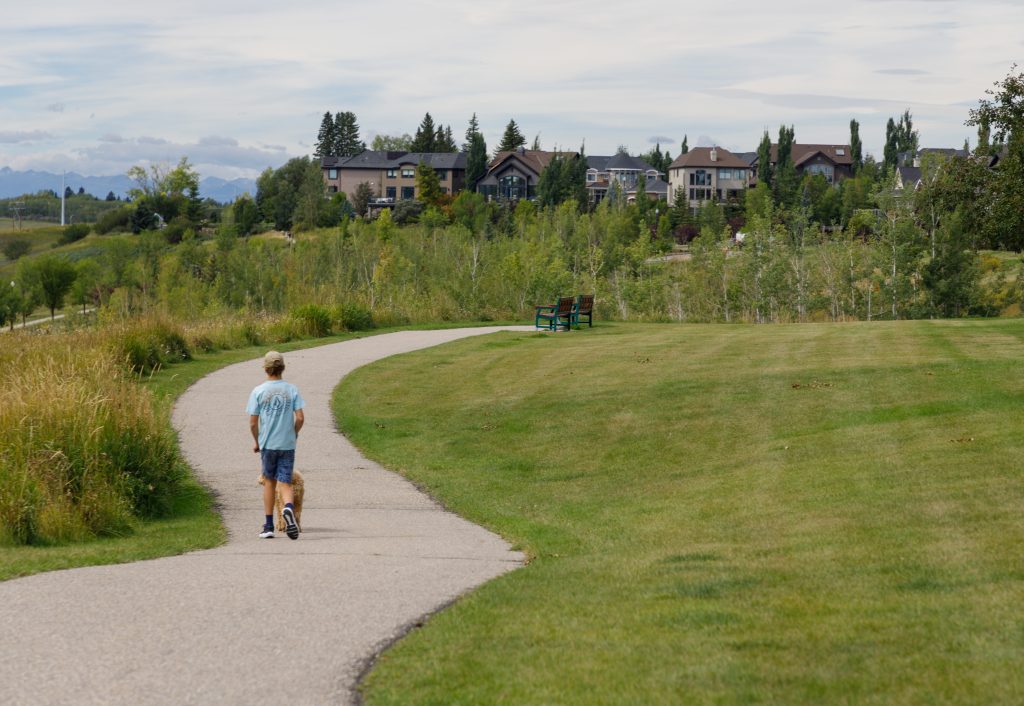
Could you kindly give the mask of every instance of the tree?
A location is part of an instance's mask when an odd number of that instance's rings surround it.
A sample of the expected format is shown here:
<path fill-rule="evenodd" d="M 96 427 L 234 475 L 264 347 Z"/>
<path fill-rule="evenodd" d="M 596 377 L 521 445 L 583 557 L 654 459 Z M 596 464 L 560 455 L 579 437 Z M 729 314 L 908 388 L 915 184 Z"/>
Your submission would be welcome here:
<path fill-rule="evenodd" d="M 757 151 L 758 167 L 757 173 L 758 181 L 770 187 L 772 183 L 771 144 L 771 140 L 767 129 L 765 130 Z"/>
<path fill-rule="evenodd" d="M 851 168 L 853 175 L 857 174 L 863 165 L 862 143 L 859 134 L 859 124 L 857 120 L 851 118 L 850 125 Z"/>
<path fill-rule="evenodd" d="M 108 193 L 105 199 L 105 201 L 110 202 L 116 201 L 116 197 L 113 191 L 108 191 Z"/>
<path fill-rule="evenodd" d="M 784 207 L 792 206 L 795 201 L 799 184 L 792 153 L 792 149 L 795 139 L 795 132 L 792 125 L 787 128 L 784 124 L 779 131 L 778 151 L 774 175 L 773 188 L 776 203 Z"/>
<path fill-rule="evenodd" d="M 366 149 L 365 143 L 360 140 L 359 131 L 356 115 L 352 111 L 336 112 L 334 126 L 334 156 L 354 156 Z"/>
<path fill-rule="evenodd" d="M 886 138 L 883 150 L 883 159 L 884 169 L 887 174 L 891 174 L 897 165 L 899 146 L 899 136 L 896 122 L 890 117 L 887 122 L 886 129 Z"/>
<path fill-rule="evenodd" d="M 371 185 L 367 182 L 361 182 L 357 186 L 352 198 L 352 205 L 357 215 L 364 217 L 367 213 L 370 200 L 374 197 L 373 191 Z"/>
<path fill-rule="evenodd" d="M 917 131 L 913 129 L 912 117 L 908 108 L 901 117 L 897 127 L 898 151 L 900 153 L 908 155 L 911 161 L 917 156 L 919 136 Z"/>
<path fill-rule="evenodd" d="M 239 236 L 246 236 L 252 233 L 255 229 L 256 225 L 259 221 L 259 211 L 253 200 L 246 193 L 233 203 L 231 207 L 235 225 Z"/>
<path fill-rule="evenodd" d="M 467 152 L 466 183 L 466 189 L 472 191 L 480 180 L 486 174 L 488 160 L 486 142 L 479 128 L 475 112 L 469 123 L 466 133 L 466 142 L 463 149 Z"/>
<path fill-rule="evenodd" d="M 76 270 L 73 264 L 66 259 L 51 255 L 45 255 L 32 264 L 35 271 L 35 277 L 40 289 L 43 303 L 49 308 L 52 321 L 55 317 L 55 310 L 63 305 L 64 298 L 70 290 L 76 276 Z"/>
<path fill-rule="evenodd" d="M 337 154 L 335 133 L 335 123 L 330 111 L 326 111 L 323 116 L 314 146 L 314 156 L 321 157 L 334 156 Z"/>
<path fill-rule="evenodd" d="M 472 144 L 472 135 L 480 133 L 479 124 L 475 111 L 472 115 L 467 127 L 465 134 L 465 141 L 462 146 L 462 151 L 469 152 Z"/>
<path fill-rule="evenodd" d="M 687 154 L 689 150 L 687 138 L 688 136 L 684 134 L 684 137 L 681 146 L 681 154 Z"/>
<path fill-rule="evenodd" d="M 399 136 L 395 136 L 379 134 L 374 137 L 371 143 L 371 149 L 375 151 L 410 151 L 414 139 L 407 132 Z"/>
<path fill-rule="evenodd" d="M 428 206 L 437 206 L 441 203 L 443 196 L 438 176 L 436 172 L 431 166 L 424 162 L 420 162 L 416 168 L 415 180 L 418 192 L 418 199 Z"/>
<path fill-rule="evenodd" d="M 1024 72 L 1014 74 L 1018 66 L 1014 65 L 1006 78 L 994 84 L 994 88 L 986 91 L 989 98 L 981 100 L 977 109 L 972 109 L 967 124 L 982 126 L 992 131 L 994 144 L 1005 144 L 1005 154 L 1001 158 L 995 171 L 986 184 L 988 207 L 983 221 L 993 243 L 1000 247 L 1018 250 L 1024 248 Z"/>
<path fill-rule="evenodd" d="M 536 133 L 533 143 L 530 149 L 536 151 L 541 151 L 542 147 L 540 141 L 540 133 Z"/>
<path fill-rule="evenodd" d="M 511 118 L 505 129 L 502 139 L 497 148 L 497 152 L 502 152 L 515 151 L 526 145 L 526 138 L 524 137 L 514 119 Z"/>
<path fill-rule="evenodd" d="M 418 127 L 409 151 L 416 153 L 432 153 L 438 151 L 436 147 L 438 128 L 436 128 L 432 117 L 428 111 Z"/>
<path fill-rule="evenodd" d="M 444 128 L 443 136 L 439 137 L 438 151 L 455 153 L 459 151 L 454 139 L 450 124 Z"/>

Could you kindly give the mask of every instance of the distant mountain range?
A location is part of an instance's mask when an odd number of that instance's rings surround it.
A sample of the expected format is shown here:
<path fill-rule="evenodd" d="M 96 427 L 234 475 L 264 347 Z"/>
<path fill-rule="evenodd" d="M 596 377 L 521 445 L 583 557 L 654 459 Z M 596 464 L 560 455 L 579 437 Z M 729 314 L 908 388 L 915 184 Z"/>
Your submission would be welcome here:
<path fill-rule="evenodd" d="M 60 194 L 62 175 L 41 171 L 16 171 L 4 166 L 0 171 L 0 198 L 10 198 L 45 190 L 51 190 Z M 110 176 L 84 176 L 71 172 L 64 176 L 64 184 L 77 193 L 80 187 L 86 192 L 102 199 L 112 192 L 123 199 L 135 184 L 126 175 Z M 256 181 L 251 179 L 235 179 L 230 181 L 215 177 L 206 177 L 200 179 L 200 196 L 224 203 L 232 202 L 239 196 L 245 193 L 256 196 Z"/>

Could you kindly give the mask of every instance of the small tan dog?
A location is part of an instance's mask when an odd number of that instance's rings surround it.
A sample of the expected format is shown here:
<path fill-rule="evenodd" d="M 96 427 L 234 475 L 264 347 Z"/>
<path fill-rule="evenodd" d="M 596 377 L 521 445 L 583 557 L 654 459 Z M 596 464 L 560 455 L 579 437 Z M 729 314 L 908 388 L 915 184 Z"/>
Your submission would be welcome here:
<path fill-rule="evenodd" d="M 296 523 L 301 533 L 301 516 L 303 504 L 304 490 L 304 480 L 300 471 L 294 469 L 292 486 L 294 496 L 293 505 Z M 275 493 L 275 512 L 276 518 L 275 527 L 276 531 L 285 532 L 285 523 L 282 514 L 284 505 L 279 488 Z M 260 485 L 264 485 L 266 479 L 261 475 L 258 481 Z"/>

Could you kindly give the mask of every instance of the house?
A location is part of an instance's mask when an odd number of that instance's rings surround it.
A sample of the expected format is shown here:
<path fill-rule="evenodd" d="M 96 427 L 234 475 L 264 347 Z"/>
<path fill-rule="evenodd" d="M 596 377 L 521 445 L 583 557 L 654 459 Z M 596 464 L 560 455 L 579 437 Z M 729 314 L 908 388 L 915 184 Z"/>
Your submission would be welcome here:
<path fill-rule="evenodd" d="M 590 202 L 596 204 L 605 198 L 612 183 L 617 183 L 628 200 L 635 200 L 639 180 L 643 178 L 646 192 L 649 199 L 667 199 L 668 184 L 662 179 L 659 171 L 640 159 L 621 152 L 613 156 L 590 156 L 586 157 L 588 166 L 586 184 Z"/>
<path fill-rule="evenodd" d="M 467 157 L 466 153 L 414 153 L 402 151 L 380 151 L 366 150 L 352 157 L 322 157 L 321 162 L 326 189 L 329 193 L 344 192 L 352 195 L 359 184 L 368 183 L 375 196 L 386 203 L 418 197 L 414 175 L 418 165 L 424 163 L 433 168 L 437 174 L 443 193 L 455 194 L 464 188 Z"/>
<path fill-rule="evenodd" d="M 506 200 L 532 199 L 536 198 L 536 188 L 541 174 L 556 156 L 569 157 L 576 155 L 576 152 L 555 152 L 521 149 L 514 151 L 505 151 L 497 153 L 488 167 L 486 174 L 477 184 L 476 191 L 489 199 Z"/>
<path fill-rule="evenodd" d="M 669 167 L 667 199 L 673 204 L 682 193 L 688 201 L 691 208 L 697 209 L 706 201 L 724 202 L 743 199 L 750 178 L 751 168 L 744 160 L 723 148 L 717 147 L 696 147 L 676 158 Z"/>
<path fill-rule="evenodd" d="M 835 184 L 852 176 L 852 158 L 850 145 L 805 144 L 793 143 L 791 153 L 792 159 L 798 175 L 813 174 L 821 174 L 829 184 Z M 771 165 L 773 169 L 778 165 L 778 144 L 772 144 L 770 155 Z M 756 176 L 760 160 L 756 156 L 751 163 L 752 175 Z"/>
<path fill-rule="evenodd" d="M 921 167 L 902 166 L 896 168 L 895 179 L 895 190 L 900 191 L 907 189 L 916 190 L 921 186 Z"/>

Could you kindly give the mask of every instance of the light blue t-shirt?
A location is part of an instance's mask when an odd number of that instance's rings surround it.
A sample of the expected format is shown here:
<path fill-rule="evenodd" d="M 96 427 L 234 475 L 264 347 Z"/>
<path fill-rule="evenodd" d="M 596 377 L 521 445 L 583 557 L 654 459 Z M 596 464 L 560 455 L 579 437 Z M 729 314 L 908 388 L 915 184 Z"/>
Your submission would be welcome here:
<path fill-rule="evenodd" d="M 296 449 L 296 436 L 294 428 L 294 411 L 304 408 L 304 402 L 296 386 L 281 380 L 269 380 L 255 388 L 250 395 L 246 410 L 251 416 L 259 416 L 258 442 L 261 449 L 292 450 Z"/>

